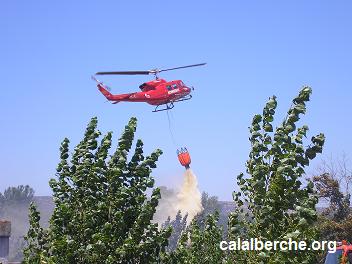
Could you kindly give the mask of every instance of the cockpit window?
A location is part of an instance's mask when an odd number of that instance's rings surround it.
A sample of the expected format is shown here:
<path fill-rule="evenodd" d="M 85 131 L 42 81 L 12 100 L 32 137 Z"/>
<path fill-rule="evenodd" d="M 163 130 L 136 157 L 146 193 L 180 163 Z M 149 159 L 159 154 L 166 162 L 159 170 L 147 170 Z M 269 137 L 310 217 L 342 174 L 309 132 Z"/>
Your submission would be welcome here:
<path fill-rule="evenodd" d="M 172 89 L 171 85 L 168 85 L 166 86 L 167 90 L 171 90 Z"/>
<path fill-rule="evenodd" d="M 172 88 L 175 89 L 177 88 L 177 84 L 172 84 Z"/>

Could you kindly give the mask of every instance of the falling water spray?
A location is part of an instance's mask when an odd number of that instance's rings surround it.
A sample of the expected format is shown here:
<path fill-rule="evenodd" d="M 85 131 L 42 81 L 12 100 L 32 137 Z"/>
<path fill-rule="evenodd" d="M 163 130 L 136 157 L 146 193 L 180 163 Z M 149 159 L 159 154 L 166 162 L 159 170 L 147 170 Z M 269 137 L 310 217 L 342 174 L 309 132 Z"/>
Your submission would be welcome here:
<path fill-rule="evenodd" d="M 182 166 L 184 166 L 186 170 L 185 171 L 181 188 L 177 195 L 177 201 L 175 206 L 177 211 L 181 211 L 182 216 L 187 214 L 187 225 L 191 222 L 195 216 L 203 210 L 201 202 L 201 194 L 198 188 L 198 184 L 196 176 L 190 168 L 191 159 L 187 148 L 181 148 L 181 150 L 177 150 L 178 159 Z"/>
<path fill-rule="evenodd" d="M 169 216 L 172 220 L 176 215 L 179 210 L 183 216 L 187 215 L 187 225 L 192 221 L 195 216 L 203 210 L 201 200 L 201 193 L 198 188 L 198 182 L 196 176 L 190 168 L 191 159 L 188 150 L 185 148 L 180 148 L 182 149 L 177 151 L 178 158 L 182 166 L 184 166 L 186 170 L 185 170 L 182 184 L 180 188 L 176 192 L 163 197 L 160 201 L 155 215 L 154 220 L 160 224 L 164 223 Z"/>
<path fill-rule="evenodd" d="M 187 225 L 191 222 L 195 216 L 203 210 L 201 202 L 201 194 L 198 188 L 198 184 L 196 176 L 191 169 L 186 169 L 184 175 L 184 179 L 180 190 L 177 195 L 176 204 L 176 210 L 181 212 L 182 216 L 187 214 Z"/>

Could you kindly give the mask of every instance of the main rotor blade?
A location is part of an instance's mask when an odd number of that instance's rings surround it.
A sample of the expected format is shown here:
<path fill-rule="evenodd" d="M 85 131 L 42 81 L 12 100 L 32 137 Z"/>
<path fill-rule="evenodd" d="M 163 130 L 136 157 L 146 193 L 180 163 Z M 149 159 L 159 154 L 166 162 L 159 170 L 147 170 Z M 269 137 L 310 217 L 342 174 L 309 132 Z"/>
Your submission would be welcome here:
<path fill-rule="evenodd" d="M 97 72 L 96 75 L 149 75 L 150 73 L 150 71 L 115 71 L 111 72 Z"/>
<path fill-rule="evenodd" d="M 192 67 L 201 66 L 205 65 L 207 63 L 199 63 L 201 64 L 197 64 L 184 66 L 172 68 L 164 69 L 158 70 L 160 69 L 155 69 L 147 71 L 120 71 L 102 72 L 97 72 L 96 75 L 143 75 L 156 74 L 161 72 L 179 69 Z"/>
<path fill-rule="evenodd" d="M 178 67 L 165 69 L 158 70 L 158 72 L 168 71 L 173 70 L 185 68 L 191 67 L 202 66 L 207 64 L 205 63 L 202 63 L 198 64 L 190 65 Z"/>

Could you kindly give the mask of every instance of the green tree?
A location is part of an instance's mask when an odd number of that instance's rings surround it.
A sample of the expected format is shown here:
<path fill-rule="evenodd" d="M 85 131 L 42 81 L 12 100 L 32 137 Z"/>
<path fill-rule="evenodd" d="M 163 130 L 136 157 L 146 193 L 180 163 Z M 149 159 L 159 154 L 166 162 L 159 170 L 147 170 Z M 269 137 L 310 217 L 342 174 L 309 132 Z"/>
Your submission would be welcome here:
<path fill-rule="evenodd" d="M 184 264 L 200 264 L 198 263 L 206 264 L 223 263 L 226 259 L 226 252 L 222 251 L 219 246 L 220 242 L 222 239 L 223 229 L 218 225 L 219 215 L 216 211 L 214 215 L 210 215 L 206 218 L 204 226 L 200 227 L 194 219 L 185 232 L 183 232 L 178 242 L 177 248 L 164 258 L 164 263 L 175 264 L 183 263 Z"/>
<path fill-rule="evenodd" d="M 343 194 L 340 189 L 340 185 L 338 180 L 333 178 L 331 174 L 327 173 L 323 173 L 323 174 L 313 177 L 313 182 L 314 182 L 318 192 L 319 198 L 324 198 L 329 200 L 329 207 L 324 210 L 322 214 L 334 221 L 342 221 L 346 219 L 349 215 L 351 210 L 350 209 L 350 193 Z"/>
<path fill-rule="evenodd" d="M 176 250 L 177 244 L 182 234 L 186 229 L 187 225 L 187 213 L 183 218 L 180 210 L 176 215 L 175 219 L 171 220 L 170 216 L 162 226 L 163 228 L 172 227 L 172 232 L 170 237 L 169 238 L 167 250 L 169 252 Z"/>
<path fill-rule="evenodd" d="M 47 258 L 48 254 L 47 231 L 42 228 L 39 223 L 40 219 L 40 215 L 34 203 L 31 203 L 29 210 L 29 219 L 30 227 L 25 238 L 27 243 L 23 253 L 24 255 L 24 259 L 23 263 L 25 264 L 42 263 L 46 263 Z"/>
<path fill-rule="evenodd" d="M 15 202 L 22 203 L 27 203 L 31 202 L 34 196 L 34 189 L 32 188 L 28 185 L 20 185 L 16 187 L 9 187 L 5 190 L 3 194 L 0 191 L 0 204 L 4 204 L 17 203 Z"/>
<path fill-rule="evenodd" d="M 323 210 L 319 217 L 318 226 L 320 233 L 320 240 L 332 240 L 339 241 L 346 240 L 352 243 L 352 213 L 350 207 L 350 196 L 348 187 L 350 184 L 351 178 L 351 174 L 348 170 L 343 158 L 343 162 L 339 164 L 340 169 L 336 169 L 335 165 L 328 166 L 324 166 L 323 170 L 321 174 L 313 177 L 313 178 L 319 197 L 329 202 L 329 206 Z M 341 190 L 344 189 L 342 185 L 345 180 L 345 191 Z"/>
<path fill-rule="evenodd" d="M 217 196 L 211 196 L 206 192 L 202 192 L 201 202 L 202 204 L 203 209 L 195 218 L 199 227 L 203 228 L 207 219 L 208 215 L 215 214 L 215 212 L 218 212 L 219 214 L 218 224 L 222 227 L 223 231 L 223 236 L 225 239 L 227 232 L 227 228 L 228 216 L 226 213 L 222 212 L 222 208 Z"/>
<path fill-rule="evenodd" d="M 47 260 L 56 263 L 159 263 L 161 253 L 164 252 L 172 229 L 158 229 L 158 225 L 151 222 L 160 198 L 160 192 L 158 188 L 152 190 L 150 198 L 145 192 L 154 186 L 154 179 L 150 174 L 162 152 L 157 150 L 145 158 L 143 154 L 143 144 L 141 140 L 137 140 L 134 152 L 129 158 L 129 154 L 134 138 L 137 122 L 136 118 L 131 118 L 118 142 L 118 146 L 109 159 L 109 151 L 111 147 L 112 133 L 107 133 L 99 143 L 98 139 L 101 134 L 97 129 L 97 119 L 93 118 L 88 125 L 83 139 L 74 149 L 72 155 L 70 155 L 68 138 L 64 139 L 60 148 L 60 156 L 61 160 L 57 168 L 57 178 L 50 180 L 55 206 L 48 231 L 48 249 Z M 39 239 L 39 232 L 35 232 L 26 236 L 35 241 Z M 26 256 L 31 255 L 38 256 L 38 253 L 32 251 L 28 245 Z M 36 228 L 31 222 L 31 229 Z M 32 219 L 35 213 L 31 211 Z M 39 250 L 41 256 L 45 254 Z M 24 261 L 29 261 L 27 256 Z"/>
<path fill-rule="evenodd" d="M 306 125 L 297 129 L 296 125 L 301 115 L 306 113 L 306 102 L 310 100 L 311 88 L 305 86 L 294 99 L 285 119 L 274 131 L 273 126 L 274 115 L 277 105 L 276 96 L 271 97 L 264 108 L 262 115 L 254 115 L 250 129 L 251 150 L 246 164 L 248 177 L 242 173 L 236 177 L 240 191 L 232 193 L 238 208 L 229 216 L 229 236 L 231 240 L 236 240 L 239 236 L 243 239 L 256 238 L 269 241 L 288 239 L 310 241 L 318 238 L 318 233 L 314 225 L 317 219 L 315 207 L 318 200 L 313 188 L 313 184 L 310 180 L 304 187 L 302 181 L 305 170 L 311 160 L 315 158 L 317 153 L 321 153 L 325 138 L 323 134 L 312 137 L 310 145 L 305 148 L 303 140 L 308 130 Z M 288 251 L 265 251 L 259 252 L 235 251 L 232 259 L 238 263 L 315 263 L 315 253 L 307 250 L 302 252 Z"/>
<path fill-rule="evenodd" d="M 200 222 L 204 221 L 208 215 L 213 214 L 217 211 L 220 212 L 221 208 L 220 204 L 218 200 L 218 197 L 214 196 L 209 196 L 209 194 L 205 192 L 202 192 L 201 202 L 202 204 L 203 209 L 197 217 L 197 221 Z"/>

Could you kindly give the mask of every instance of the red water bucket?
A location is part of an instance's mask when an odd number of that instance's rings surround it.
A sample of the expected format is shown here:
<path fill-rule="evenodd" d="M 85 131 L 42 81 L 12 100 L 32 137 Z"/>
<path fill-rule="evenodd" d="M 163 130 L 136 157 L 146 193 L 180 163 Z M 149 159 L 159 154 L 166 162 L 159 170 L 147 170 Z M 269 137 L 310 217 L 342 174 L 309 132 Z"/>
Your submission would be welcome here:
<path fill-rule="evenodd" d="M 190 154 L 189 153 L 187 149 L 188 148 L 182 148 L 179 150 L 177 150 L 178 159 L 181 165 L 185 167 L 187 169 L 191 168 L 189 166 L 191 162 Z"/>

